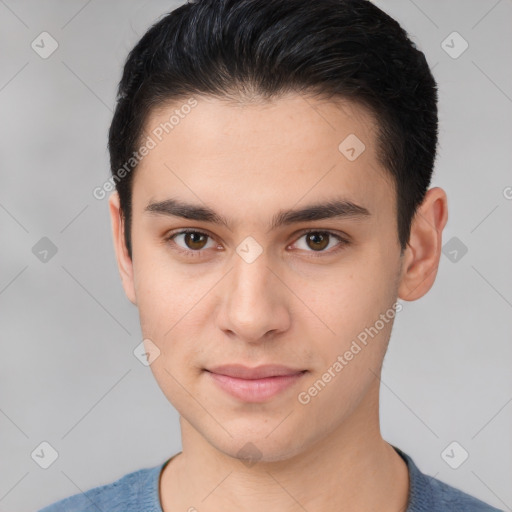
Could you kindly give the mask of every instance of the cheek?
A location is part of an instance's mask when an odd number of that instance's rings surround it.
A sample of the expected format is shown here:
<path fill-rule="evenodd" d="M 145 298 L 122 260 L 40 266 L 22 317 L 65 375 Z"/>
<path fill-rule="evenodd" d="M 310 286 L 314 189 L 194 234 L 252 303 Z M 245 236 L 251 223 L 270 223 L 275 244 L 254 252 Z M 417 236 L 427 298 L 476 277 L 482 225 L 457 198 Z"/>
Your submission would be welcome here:
<path fill-rule="evenodd" d="M 219 276 L 212 272 L 199 273 L 169 260 L 158 261 L 158 257 L 153 257 L 149 254 L 139 254 L 137 259 L 134 258 L 135 289 L 142 333 L 144 338 L 149 338 L 158 348 L 162 356 L 158 361 L 159 366 L 163 363 L 170 370 L 182 371 L 183 368 L 193 366 L 195 360 L 204 348 L 200 344 L 199 340 L 207 338 L 202 332 L 210 327 L 206 320 L 211 317 L 208 310 L 211 305 L 209 292 L 214 291 Z"/>
<path fill-rule="evenodd" d="M 396 311 L 393 307 L 396 298 L 395 291 L 395 279 L 390 262 L 385 259 L 379 251 L 367 251 L 349 265 L 319 280 L 307 280 L 305 291 L 306 302 L 315 316 L 308 310 L 308 323 L 310 327 L 317 325 L 322 335 L 314 336 L 315 329 L 311 329 L 311 337 L 314 341 L 314 350 L 321 355 L 320 375 L 328 370 L 344 377 L 331 380 L 344 381 L 343 386 L 345 390 L 355 387 L 359 381 L 372 378 L 369 368 L 377 373 L 386 349 Z M 340 355 L 342 359 L 341 364 L 335 364 Z"/>
<path fill-rule="evenodd" d="M 195 385 L 197 361 L 201 356 L 202 348 L 197 340 L 205 339 L 200 331 L 206 324 L 197 321 L 198 318 L 209 318 L 204 308 L 207 302 L 201 299 L 213 284 L 208 281 L 199 283 L 168 266 L 159 266 L 154 263 L 143 266 L 140 260 L 140 267 L 136 270 L 137 274 L 136 290 L 141 329 L 143 338 L 151 340 L 158 349 L 158 357 L 151 363 L 150 368 L 162 392 L 181 414 L 190 406 L 190 394 Z"/>
<path fill-rule="evenodd" d="M 323 298 L 325 307 L 321 314 L 335 334 L 323 328 L 324 336 L 310 336 L 313 341 L 310 348 L 317 356 L 314 372 L 301 388 L 299 401 L 309 413 L 306 421 L 317 428 L 328 428 L 355 409 L 372 385 L 376 385 L 377 379 L 387 347 L 396 311 L 393 307 L 393 300 L 389 300 L 389 290 L 385 287 L 378 291 L 367 282 L 365 287 L 359 286 L 354 275 L 353 282 L 343 288 L 343 292 L 337 292 Z M 330 411 L 326 417 L 325 411 Z"/>
<path fill-rule="evenodd" d="M 143 334 L 149 337 L 153 336 L 159 343 L 164 343 L 182 329 L 193 316 L 197 313 L 196 308 L 205 292 L 202 285 L 185 278 L 178 273 L 171 273 L 168 268 L 160 270 L 154 267 L 153 269 L 147 268 L 138 274 L 136 285 L 137 302 Z"/>
<path fill-rule="evenodd" d="M 370 255 L 360 254 L 356 261 L 345 262 L 336 269 L 330 269 L 328 273 L 317 277 L 310 276 L 302 281 L 301 285 L 304 302 L 323 322 L 326 333 L 331 332 L 334 337 L 339 336 L 345 337 L 354 335 L 371 321 L 372 325 L 379 317 L 393 302 L 394 280 L 393 275 L 388 264 L 377 254 Z"/>

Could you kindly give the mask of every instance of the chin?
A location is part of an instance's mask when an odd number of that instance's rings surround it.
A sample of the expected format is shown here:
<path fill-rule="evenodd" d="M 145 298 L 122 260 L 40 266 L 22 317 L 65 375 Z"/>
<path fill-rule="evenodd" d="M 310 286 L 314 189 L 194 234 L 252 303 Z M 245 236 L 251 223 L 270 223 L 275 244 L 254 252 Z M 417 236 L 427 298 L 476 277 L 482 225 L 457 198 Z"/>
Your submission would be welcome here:
<path fill-rule="evenodd" d="M 238 460 L 248 467 L 252 467 L 255 463 L 270 463 L 289 460 L 303 452 L 306 446 L 303 439 L 299 439 L 297 436 L 285 432 L 280 435 L 273 433 L 268 437 L 268 429 L 265 429 L 265 433 L 248 435 L 246 431 L 237 435 L 233 434 L 233 437 L 228 440 L 224 437 L 220 443 L 210 441 L 215 448 L 228 456 Z"/>

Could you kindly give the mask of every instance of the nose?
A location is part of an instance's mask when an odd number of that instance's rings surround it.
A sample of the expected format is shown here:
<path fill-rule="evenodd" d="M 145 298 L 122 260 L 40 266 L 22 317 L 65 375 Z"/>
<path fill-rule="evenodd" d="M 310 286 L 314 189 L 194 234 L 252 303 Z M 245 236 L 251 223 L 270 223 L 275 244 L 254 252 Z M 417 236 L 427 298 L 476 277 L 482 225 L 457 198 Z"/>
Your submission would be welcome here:
<path fill-rule="evenodd" d="M 249 343 L 257 343 L 263 341 L 267 341 L 270 336 L 286 331 L 290 325 L 290 315 L 288 303 L 291 299 L 289 291 L 277 274 L 269 265 L 268 259 L 263 251 L 256 260 L 249 263 L 237 255 L 234 259 L 234 267 L 225 278 L 223 293 L 224 300 L 222 300 L 217 320 L 220 328 L 232 336 Z"/>

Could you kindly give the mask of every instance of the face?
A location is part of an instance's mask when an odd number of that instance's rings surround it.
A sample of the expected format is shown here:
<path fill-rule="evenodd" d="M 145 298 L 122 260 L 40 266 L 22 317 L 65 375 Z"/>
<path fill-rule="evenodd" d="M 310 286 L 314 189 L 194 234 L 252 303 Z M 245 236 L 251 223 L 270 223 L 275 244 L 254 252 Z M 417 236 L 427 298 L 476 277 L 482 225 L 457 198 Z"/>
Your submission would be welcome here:
<path fill-rule="evenodd" d="M 291 94 L 269 103 L 237 105 L 210 98 L 196 97 L 197 103 L 160 141 L 154 135 L 180 105 L 172 103 L 150 116 L 145 130 L 157 143 L 138 166 L 133 183 L 132 236 L 133 260 L 121 255 L 123 282 L 127 295 L 138 307 L 142 331 L 149 352 L 158 355 L 151 364 L 152 371 L 165 396 L 202 437 L 219 450 L 233 456 L 248 442 L 255 444 L 265 460 L 277 460 L 292 456 L 339 429 L 364 401 L 380 369 L 390 335 L 401 270 L 400 249 L 397 236 L 395 192 L 392 183 L 376 156 L 376 123 L 363 108 L 347 102 L 333 103 Z M 234 369 L 217 369 L 223 365 L 242 365 L 251 369 L 265 365 L 280 365 L 287 368 L 267 368 L 268 374 L 245 374 L 252 382 Z"/>

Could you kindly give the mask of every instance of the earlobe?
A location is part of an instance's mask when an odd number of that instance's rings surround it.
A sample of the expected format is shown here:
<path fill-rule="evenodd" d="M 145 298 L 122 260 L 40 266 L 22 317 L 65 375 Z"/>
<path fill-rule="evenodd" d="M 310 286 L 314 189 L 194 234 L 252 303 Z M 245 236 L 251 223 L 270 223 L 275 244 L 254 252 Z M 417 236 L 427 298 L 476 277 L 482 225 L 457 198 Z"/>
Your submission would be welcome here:
<path fill-rule="evenodd" d="M 136 305 L 136 298 L 133 273 L 133 264 L 126 247 L 124 233 L 124 225 L 123 218 L 120 206 L 119 196 L 117 192 L 113 192 L 109 198 L 109 208 L 111 220 L 112 233 L 116 259 L 122 282 L 123 287 L 126 295 L 131 302 Z"/>
<path fill-rule="evenodd" d="M 428 190 L 422 203 L 418 209 L 412 223 L 409 243 L 405 251 L 403 269 L 398 295 L 403 300 L 412 301 L 422 297 L 431 289 L 436 277 L 442 248 L 442 233 L 448 218 L 447 199 L 445 191 L 437 186 Z"/>

